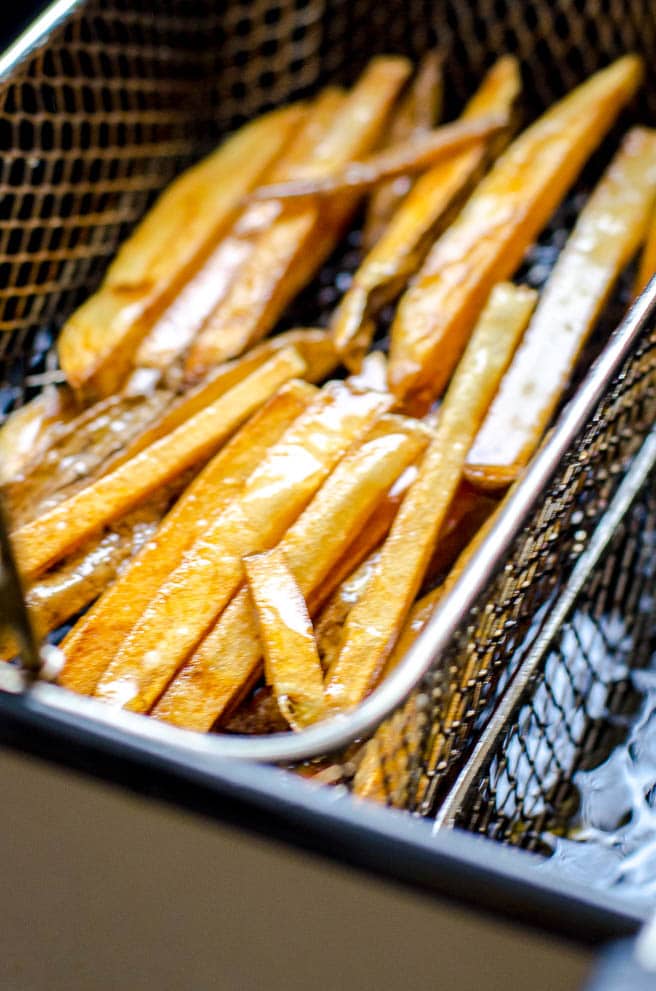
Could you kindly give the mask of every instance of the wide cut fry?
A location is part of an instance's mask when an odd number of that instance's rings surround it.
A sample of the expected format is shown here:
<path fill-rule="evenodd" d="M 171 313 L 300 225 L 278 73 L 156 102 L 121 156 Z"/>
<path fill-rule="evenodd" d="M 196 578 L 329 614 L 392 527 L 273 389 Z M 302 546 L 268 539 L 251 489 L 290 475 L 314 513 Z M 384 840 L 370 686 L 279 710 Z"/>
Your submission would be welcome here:
<path fill-rule="evenodd" d="M 422 390 L 435 397 L 442 391 L 459 358 L 493 284 L 512 275 L 525 252 L 580 171 L 584 163 L 613 122 L 622 106 L 634 95 L 642 77 L 642 62 L 636 57 L 628 55 L 595 75 L 550 109 L 511 144 L 477 188 L 458 217 L 435 244 L 415 282 L 400 301 L 392 329 L 389 371 L 390 387 L 400 398 Z"/>
<path fill-rule="evenodd" d="M 206 530 L 194 541 L 126 639 L 96 687 L 96 696 L 135 711 L 147 711 L 226 605 L 244 579 L 243 557 L 273 547 L 301 512 L 350 445 L 367 432 L 372 422 L 390 406 L 389 397 L 374 393 L 357 395 L 341 383 L 332 383 L 323 390 L 270 451 L 247 480 L 239 496 L 209 520 Z"/>
<path fill-rule="evenodd" d="M 648 237 L 641 258 L 634 293 L 635 296 L 639 295 L 647 286 L 656 272 L 656 212 L 654 212 L 650 225 Z"/>
<path fill-rule="evenodd" d="M 211 155 L 184 173 L 166 189 L 130 238 L 124 243 L 110 267 L 100 288 L 69 318 L 59 337 L 58 348 L 60 363 L 70 385 L 86 394 L 108 395 L 118 387 L 129 371 L 135 349 L 159 311 L 171 300 L 233 219 L 245 195 L 283 149 L 303 119 L 304 108 L 291 106 L 260 117 L 231 136 Z"/>
<path fill-rule="evenodd" d="M 292 347 L 298 352 L 305 364 L 304 380 L 311 382 L 321 382 L 336 368 L 339 362 L 330 335 L 320 328 L 299 328 L 278 335 L 254 348 L 241 358 L 226 363 L 215 370 L 205 381 L 176 400 L 158 421 L 144 431 L 111 462 L 111 470 L 126 461 L 155 441 L 167 434 L 213 402 L 280 351 Z"/>
<path fill-rule="evenodd" d="M 17 528 L 43 514 L 84 487 L 101 472 L 112 456 L 164 410 L 171 400 L 171 392 L 159 390 L 146 397 L 132 397 L 118 396 L 102 400 L 75 417 L 56 427 L 47 450 L 29 468 L 23 475 L 6 486 L 4 490 L 5 503 L 12 527 Z"/>
<path fill-rule="evenodd" d="M 218 363 L 238 355 L 272 329 L 289 301 L 311 277 L 332 250 L 356 204 L 354 197 L 345 197 L 338 203 L 330 203 L 320 210 L 316 204 L 307 204 L 298 209 L 286 210 L 261 234 L 228 295 L 207 321 L 190 350 L 186 364 L 186 374 L 190 380 L 197 379 Z M 315 149 L 311 160 L 298 173 L 300 177 L 311 178 L 329 175 L 356 155 L 368 152 L 376 143 L 392 104 L 410 71 L 408 60 L 396 57 L 374 58 L 335 116 L 332 126 Z"/>
<path fill-rule="evenodd" d="M 244 562 L 250 592 L 254 606 L 264 656 L 266 681 L 273 689 L 281 712 L 293 729 L 300 730 L 324 717 L 323 673 L 319 659 L 312 625 L 305 600 L 282 552 L 275 548 L 265 553 L 246 558 Z"/>
<path fill-rule="evenodd" d="M 56 388 L 48 386 L 38 396 L 10 414 L 0 428 L 0 486 L 8 484 L 25 473 L 29 466 L 42 456 L 49 446 L 58 428 L 74 417 L 76 410 L 72 394 L 67 388 Z"/>
<path fill-rule="evenodd" d="M 165 500 L 160 498 L 135 511 L 116 523 L 98 539 L 92 539 L 73 556 L 28 589 L 24 595 L 35 634 L 42 637 L 55 629 L 98 597 L 124 566 L 154 534 L 163 513 Z M 13 637 L 0 638 L 0 659 L 7 660 L 16 654 L 17 647 Z"/>
<path fill-rule="evenodd" d="M 361 701 L 372 688 L 397 638 L 407 613 L 419 589 L 441 527 L 461 478 L 467 451 L 490 403 L 535 305 L 536 293 L 526 288 L 501 284 L 495 287 L 450 386 L 441 409 L 435 436 L 420 465 L 418 475 L 404 499 L 383 548 L 375 573 L 364 594 L 347 618 L 340 652 L 326 685 L 326 694 L 330 706 L 338 710 L 347 709 Z"/>
<path fill-rule="evenodd" d="M 205 321 L 226 295 L 234 279 L 249 255 L 255 243 L 255 236 L 271 224 L 277 214 L 266 206 L 251 205 L 235 222 L 229 234 L 224 238 L 165 311 L 160 316 L 140 345 L 134 360 L 135 367 L 149 367 L 164 370 L 185 352 Z M 306 116 L 295 138 L 270 170 L 271 182 L 292 179 L 300 167 L 307 163 L 331 126 L 335 115 L 344 101 L 344 91 L 335 87 L 328 87 L 308 106 Z"/>
<path fill-rule="evenodd" d="M 414 135 L 431 130 L 440 118 L 443 92 L 442 56 L 434 49 L 423 58 L 406 94 L 392 118 L 387 135 L 386 146 L 393 145 Z M 413 179 L 409 176 L 403 176 L 381 185 L 370 194 L 363 231 L 362 240 L 364 249 L 369 250 L 380 238 L 399 204 L 411 188 Z"/>
<path fill-rule="evenodd" d="M 537 447 L 570 378 L 576 361 L 618 277 L 644 240 L 656 195 L 656 132 L 637 127 L 627 134 L 617 155 L 581 213 L 572 233 L 555 266 L 521 346 L 514 358 L 467 458 L 467 478 L 483 488 L 504 487 L 515 479 Z"/>
<path fill-rule="evenodd" d="M 352 450 L 341 462 L 279 545 L 303 595 L 309 599 L 314 589 L 318 588 L 395 479 L 419 456 L 427 441 L 426 431 L 418 424 L 395 417 L 384 417 L 374 428 L 366 441 Z M 209 730 L 216 719 L 238 704 L 261 674 L 261 645 L 254 623 L 253 608 L 247 589 L 242 589 L 234 598 L 213 628 L 171 684 L 152 712 L 157 718 L 198 730 Z"/>
<path fill-rule="evenodd" d="M 304 383 L 293 381 L 286 385 L 255 414 L 201 472 L 165 518 L 155 538 L 144 548 L 117 582 L 107 589 L 91 610 L 81 618 L 61 644 L 66 660 L 58 681 L 63 685 L 82 694 L 90 694 L 120 645 L 171 572 L 178 566 L 185 550 L 205 528 L 210 514 L 216 513 L 241 491 L 247 478 L 314 396 L 316 390 Z"/>
<path fill-rule="evenodd" d="M 352 284 L 336 310 L 331 323 L 336 348 L 345 358 L 349 367 L 358 367 L 370 343 L 375 327 L 374 319 L 381 308 L 401 291 L 422 263 L 435 236 L 468 191 L 492 152 L 489 141 L 476 145 L 448 161 L 440 163 L 421 176 L 390 222 L 380 241 L 373 247 L 356 272 Z M 480 88 L 467 105 L 461 117 L 461 121 L 475 121 L 492 113 L 511 114 L 521 88 L 521 76 L 518 61 L 510 56 L 499 60 L 487 74 Z"/>
<path fill-rule="evenodd" d="M 506 114 L 494 114 L 469 121 L 457 121 L 437 128 L 374 154 L 360 161 L 352 161 L 339 172 L 325 177 L 299 180 L 259 187 L 250 195 L 253 201 L 274 199 L 285 201 L 321 197 L 332 197 L 365 192 L 381 182 L 409 174 L 419 173 L 441 161 L 452 158 L 463 151 L 488 139 L 508 126 L 510 120 Z"/>
<path fill-rule="evenodd" d="M 12 536 L 19 567 L 26 581 L 33 578 L 80 545 L 86 538 L 105 525 L 141 503 L 151 494 L 193 465 L 207 458 L 277 389 L 287 380 L 304 372 L 304 363 L 292 348 L 278 354 L 215 402 L 198 413 L 168 435 L 42 516 L 15 531 Z"/>

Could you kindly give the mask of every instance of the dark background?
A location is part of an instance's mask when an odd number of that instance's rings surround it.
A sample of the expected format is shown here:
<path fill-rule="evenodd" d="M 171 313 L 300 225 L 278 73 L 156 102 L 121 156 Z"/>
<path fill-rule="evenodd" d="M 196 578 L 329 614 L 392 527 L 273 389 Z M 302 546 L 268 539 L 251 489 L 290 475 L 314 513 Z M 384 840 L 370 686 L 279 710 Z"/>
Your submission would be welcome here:
<path fill-rule="evenodd" d="M 9 9 L 3 4 L 0 10 L 0 51 L 4 50 L 30 23 L 47 5 L 47 0 L 41 0 L 37 2 L 33 0 L 20 0 L 17 4 Z"/>

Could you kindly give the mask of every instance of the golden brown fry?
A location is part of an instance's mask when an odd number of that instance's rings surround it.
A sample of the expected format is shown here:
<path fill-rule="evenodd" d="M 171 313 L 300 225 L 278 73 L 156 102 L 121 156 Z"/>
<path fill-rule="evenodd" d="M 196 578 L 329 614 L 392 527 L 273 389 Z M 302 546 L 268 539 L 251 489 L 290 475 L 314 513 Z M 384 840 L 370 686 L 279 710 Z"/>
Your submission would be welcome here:
<path fill-rule="evenodd" d="M 66 659 L 59 681 L 66 687 L 83 694 L 92 694 L 101 675 L 127 635 L 169 575 L 178 566 L 185 550 L 205 528 L 210 514 L 216 513 L 241 491 L 247 478 L 314 396 L 316 390 L 304 383 L 293 381 L 285 386 L 262 407 L 212 460 L 191 485 L 164 520 L 155 538 L 143 550 L 121 577 L 78 622 L 61 645 Z"/>
<path fill-rule="evenodd" d="M 20 569 L 25 579 L 30 580 L 79 546 L 90 535 L 144 501 L 154 492 L 190 467 L 210 457 L 225 440 L 274 392 L 286 381 L 304 371 L 304 364 L 293 348 L 278 354 L 215 402 L 198 413 L 175 430 L 110 473 L 102 477 L 44 515 L 14 532 L 13 543 Z"/>
<path fill-rule="evenodd" d="M 190 349 L 186 365 L 187 378 L 195 381 L 218 363 L 240 354 L 251 344 L 265 336 L 274 326 L 289 301 L 314 274 L 335 245 L 356 204 L 355 197 L 346 197 L 337 203 L 331 203 L 321 210 L 314 204 L 304 204 L 299 209 L 285 210 L 260 236 L 227 297 L 208 320 Z M 315 150 L 311 161 L 297 173 L 302 177 L 311 178 L 331 174 L 355 155 L 367 152 L 375 145 L 389 110 L 410 69 L 408 61 L 397 57 L 374 58 L 333 119 L 333 125 Z"/>
<path fill-rule="evenodd" d="M 494 148 L 488 143 L 480 143 L 448 161 L 440 163 L 419 178 L 411 192 L 396 212 L 382 238 L 365 258 L 355 274 L 352 284 L 336 310 L 331 324 L 337 350 L 344 355 L 349 367 L 357 368 L 371 342 L 375 327 L 374 318 L 385 304 L 396 297 L 422 263 L 436 234 L 442 229 L 480 174 L 486 162 L 501 146 L 497 140 Z M 495 112 L 510 115 L 521 88 L 521 76 L 518 61 L 510 56 L 499 60 L 487 74 L 479 89 L 464 109 L 461 120 L 474 121 Z"/>
<path fill-rule="evenodd" d="M 225 237 L 159 318 L 143 341 L 134 359 L 134 366 L 156 368 L 163 371 L 185 352 L 205 321 L 226 295 L 234 279 L 251 252 L 257 235 L 274 221 L 278 210 L 270 210 L 272 204 L 251 206 L 236 220 L 230 233 Z M 308 108 L 306 117 L 295 138 L 281 157 L 274 163 L 266 177 L 275 182 L 293 178 L 299 168 L 309 161 L 328 130 L 345 97 L 344 92 L 336 87 L 327 87 Z"/>
<path fill-rule="evenodd" d="M 324 715 L 323 674 L 317 651 L 312 624 L 304 598 L 280 548 L 275 549 L 245 559 L 244 563 L 264 656 L 266 682 L 273 688 L 281 712 L 293 729 L 300 730 L 321 719 Z"/>
<path fill-rule="evenodd" d="M 311 382 L 321 382 L 337 367 L 339 361 L 328 332 L 318 328 L 299 328 L 275 336 L 250 351 L 240 359 L 236 359 L 217 368 L 206 380 L 173 403 L 161 419 L 145 430 L 114 459 L 109 467 L 113 469 L 177 427 L 220 397 L 275 355 L 286 348 L 292 347 L 298 352 L 305 364 L 304 380 Z"/>
<path fill-rule="evenodd" d="M 426 431 L 418 424 L 396 417 L 385 417 L 377 424 L 366 441 L 352 449 L 341 462 L 279 545 L 305 597 L 310 598 L 313 590 L 319 587 L 394 480 L 416 458 L 426 442 Z M 156 717 L 180 726 L 208 731 L 217 718 L 233 710 L 261 675 L 261 646 L 254 624 L 252 604 L 247 589 L 242 589 L 234 598 L 207 636 L 170 685 L 152 712 Z"/>
<path fill-rule="evenodd" d="M 58 348 L 60 363 L 70 385 L 86 394 L 103 396 L 115 391 L 129 371 L 135 349 L 159 312 L 174 297 L 233 219 L 245 195 L 282 150 L 303 119 L 304 108 L 293 106 L 264 115 L 232 135 L 211 155 L 184 173 L 166 189 L 133 234 L 124 244 L 110 267 L 100 288 L 69 318 L 59 338 Z"/>
<path fill-rule="evenodd" d="M 443 91 L 442 68 L 442 56 L 434 50 L 427 53 L 420 64 L 415 77 L 411 80 L 407 94 L 402 100 L 392 119 L 385 144 L 389 147 L 414 135 L 428 131 L 434 127 L 440 117 Z M 363 246 L 368 252 L 381 237 L 398 205 L 411 188 L 413 180 L 408 176 L 402 176 L 375 189 L 370 196 L 363 231 Z"/>
<path fill-rule="evenodd" d="M 46 452 L 58 428 L 72 419 L 76 411 L 72 393 L 66 388 L 56 388 L 48 385 L 37 397 L 11 413 L 0 429 L 0 486 L 5 485 L 23 476 L 30 466 Z"/>
<path fill-rule="evenodd" d="M 367 432 L 373 421 L 389 408 L 389 397 L 375 393 L 354 395 L 343 383 L 334 382 L 325 387 L 251 474 L 238 498 L 209 519 L 205 532 L 191 545 L 119 649 L 96 688 L 96 695 L 111 703 L 137 711 L 148 711 L 244 580 L 243 557 L 273 547 L 298 516 L 350 445 Z"/>
<path fill-rule="evenodd" d="M 634 291 L 634 295 L 638 296 L 647 286 L 656 272 L 656 212 L 654 212 L 650 225 L 649 233 L 647 239 L 641 258 L 638 274 Z"/>
<path fill-rule="evenodd" d="M 582 348 L 597 320 L 619 275 L 637 251 L 646 234 L 656 192 L 656 132 L 637 127 L 627 134 L 617 155 L 585 206 L 543 292 L 538 308 L 469 453 L 467 461 L 467 479 L 484 488 L 505 487 L 517 477 L 536 449 L 566 387 Z"/>
<path fill-rule="evenodd" d="M 99 596 L 115 578 L 127 561 L 134 556 L 155 532 L 164 510 L 166 500 L 159 498 L 154 502 L 135 511 L 116 523 L 98 539 L 89 540 L 71 559 L 65 561 L 54 571 L 48 574 L 26 591 L 25 599 L 36 636 L 42 637 L 56 629 Z M 0 640 L 0 659 L 7 660 L 16 653 L 16 645 L 12 637 Z"/>
<path fill-rule="evenodd" d="M 359 600 L 372 579 L 380 558 L 380 550 L 375 550 L 352 570 L 334 591 L 316 622 L 315 631 L 318 650 L 324 672 L 329 673 L 339 653 L 345 622 L 355 603 Z"/>
<path fill-rule="evenodd" d="M 25 474 L 5 487 L 4 494 L 11 525 L 16 528 L 45 513 L 86 485 L 101 472 L 114 453 L 119 450 L 165 409 L 171 399 L 171 393 L 161 390 L 145 397 L 129 397 L 119 396 L 101 401 L 74 418 L 54 428 L 48 449 Z"/>
<path fill-rule="evenodd" d="M 338 710 L 347 709 L 360 702 L 373 687 L 398 636 L 406 615 L 420 587 L 440 530 L 462 475 L 467 451 L 491 401 L 534 307 L 536 294 L 525 288 L 501 284 L 495 287 L 446 395 L 433 440 L 420 466 L 418 475 L 404 499 L 382 551 L 376 571 L 363 596 L 350 613 L 346 623 L 340 652 L 326 685 L 326 694 L 330 706 Z"/>
<path fill-rule="evenodd" d="M 511 275 L 534 239 L 624 105 L 636 91 L 642 77 L 642 62 L 634 56 L 627 56 L 598 73 L 558 103 L 512 143 L 476 189 L 459 216 L 435 244 L 416 281 L 401 300 L 392 330 L 389 372 L 391 389 L 400 397 L 423 390 L 433 397 L 441 393 L 457 362 L 493 284 Z"/>
<path fill-rule="evenodd" d="M 332 197 L 365 192 L 382 182 L 402 176 L 416 174 L 433 166 L 438 162 L 450 159 L 467 149 L 480 144 L 507 128 L 510 122 L 508 115 L 496 113 L 474 120 L 450 123 L 376 153 L 360 161 L 351 161 L 339 172 L 323 177 L 302 179 L 259 187 L 252 193 L 251 198 L 254 202 L 273 199 L 285 202 L 301 199 Z"/>

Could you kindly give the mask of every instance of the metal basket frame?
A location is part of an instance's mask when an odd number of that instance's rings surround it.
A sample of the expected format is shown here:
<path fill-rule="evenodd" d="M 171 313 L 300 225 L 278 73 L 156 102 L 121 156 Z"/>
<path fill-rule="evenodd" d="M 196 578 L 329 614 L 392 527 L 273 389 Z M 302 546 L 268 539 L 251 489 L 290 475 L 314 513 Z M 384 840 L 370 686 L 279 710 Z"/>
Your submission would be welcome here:
<path fill-rule="evenodd" d="M 75 753 L 112 754 L 118 767 L 123 754 L 133 766 L 157 766 L 180 792 L 202 777 L 207 793 L 239 789 L 239 782 L 258 780 L 244 804 L 264 809 L 264 798 L 288 789 L 295 810 L 305 809 L 317 835 L 325 836 L 331 817 L 322 825 L 317 820 L 337 800 L 271 769 L 226 766 L 225 757 L 268 762 L 300 761 L 311 755 L 339 754 L 354 739 L 367 734 L 403 703 L 412 689 L 446 657 L 450 665 L 480 617 L 480 603 L 503 575 L 507 559 L 517 552 L 518 536 L 530 531 L 532 516 L 544 510 L 545 491 L 552 493 L 563 473 L 576 474 L 577 443 L 601 421 L 610 401 L 640 399 L 639 423 L 613 449 L 610 477 L 587 522 L 586 537 L 592 532 L 625 472 L 641 436 L 646 435 L 656 407 L 656 349 L 651 331 L 656 313 L 656 279 L 618 327 L 506 505 L 489 536 L 396 672 L 356 712 L 298 735 L 286 734 L 260 739 L 197 736 L 139 716 L 110 710 L 99 702 L 69 694 L 49 685 L 37 684 L 26 692 L 20 679 L 5 677 L 0 696 L 1 730 L 5 742 L 44 753 L 40 740 L 60 740 L 57 756 L 75 763 Z M 161 170 L 114 220 L 111 236 L 99 246 L 93 262 L 78 273 L 75 290 L 41 311 L 38 307 L 23 316 L 26 328 L 11 336 L 15 347 L 29 348 L 39 319 L 59 313 L 93 285 L 123 233 L 184 159 L 184 133 L 196 153 L 205 149 L 188 111 L 183 121 L 176 118 L 177 136 Z M 0 60 L 0 92 L 7 92 L 28 78 L 34 58 L 46 50 L 54 34 L 64 32 L 78 13 L 100 11 L 100 6 L 83 0 L 58 0 Z M 343 68 L 358 39 L 354 36 L 345 52 L 326 54 L 327 34 L 317 39 L 311 33 L 322 30 L 318 20 L 301 14 L 300 51 L 309 35 L 314 52 L 323 51 L 322 65 L 296 66 L 292 84 L 275 74 L 267 95 L 268 103 L 309 90 L 338 71 L 353 76 L 367 55 L 362 52 Z M 206 146 L 224 129 L 262 106 L 262 95 L 240 97 L 239 69 L 243 69 L 243 49 L 233 50 L 241 31 L 235 23 L 225 55 L 210 54 L 200 65 L 199 73 L 223 69 L 233 99 L 202 135 Z M 486 13 L 492 19 L 494 5 L 482 0 L 478 18 L 460 12 L 447 0 L 445 30 L 459 56 L 471 36 L 466 70 L 480 70 L 491 57 L 490 36 L 498 48 L 506 46 L 504 33 L 480 26 Z M 456 745 L 439 768 L 430 768 L 426 784 L 426 761 L 416 757 L 409 771 L 408 806 L 432 816 L 467 753 Z M 648 4 L 632 0 L 615 35 L 607 34 L 604 50 L 616 54 L 629 44 L 638 44 L 644 28 L 644 50 L 656 52 L 656 24 L 640 22 Z M 405 826 L 397 816 L 342 804 L 341 824 L 361 829 L 361 844 L 374 823 L 386 823 L 402 845 Z M 563 57 L 562 88 L 596 67 L 589 48 L 582 64 L 575 64 L 559 41 L 543 58 L 548 66 Z M 389 48 L 415 50 L 434 40 L 426 26 L 414 37 L 425 5 L 415 1 L 408 22 L 409 38 L 395 36 Z M 499 699 L 500 664 L 493 680 L 477 702 L 457 732 L 470 734 L 477 718 Z M 515 7 L 502 5 L 515 33 L 515 46 L 521 55 L 535 54 L 535 42 Z M 444 837 L 444 850 L 469 849 L 479 871 L 490 848 L 467 845 L 467 839 Z M 620 901 L 614 931 L 628 931 L 642 917 Z M 573 569 L 576 555 L 570 518 L 562 522 L 567 534 L 568 561 Z M 454 90 L 462 96 L 466 71 L 454 62 Z M 282 0 L 279 7 L 283 21 L 287 11 L 306 10 L 311 0 L 295 4 Z M 429 826 L 415 822 L 410 831 L 415 835 L 428 844 Z M 546 82 L 533 77 L 529 88 L 544 99 Z M 348 16 L 340 9 L 342 36 L 348 35 Z M 385 27 L 382 23 L 373 43 L 381 49 Z M 525 858 L 505 852 L 519 866 Z M 538 0 L 537 8 L 544 13 L 550 7 Z M 28 741 L 29 732 L 36 732 L 37 743 Z M 113 776 L 116 772 L 103 767 L 101 773 Z M 554 882 L 561 898 L 566 889 Z M 69 740 L 69 755 L 60 741 Z M 563 568 L 562 586 L 570 576 Z"/>

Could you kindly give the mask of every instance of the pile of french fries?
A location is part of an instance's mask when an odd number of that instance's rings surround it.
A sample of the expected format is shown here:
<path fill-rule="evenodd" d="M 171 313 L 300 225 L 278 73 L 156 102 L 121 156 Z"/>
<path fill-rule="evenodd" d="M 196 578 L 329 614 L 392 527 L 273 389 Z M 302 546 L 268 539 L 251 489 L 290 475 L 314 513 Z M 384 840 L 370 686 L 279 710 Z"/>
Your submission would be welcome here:
<path fill-rule="evenodd" d="M 375 57 L 350 91 L 330 86 L 311 100 L 265 114 L 238 131 L 168 188 L 117 254 L 98 290 L 70 318 L 59 335 L 59 362 L 68 384 L 45 392 L 9 417 L 0 433 L 1 483 L 32 621 L 40 637 L 67 625 L 58 680 L 62 687 L 190 730 L 262 733 L 305 728 L 358 705 L 398 663 L 487 530 L 500 499 L 526 467 L 554 416 L 579 355 L 620 275 L 646 242 L 635 286 L 640 291 L 656 269 L 656 132 L 638 126 L 627 133 L 582 211 L 542 294 L 511 281 L 527 252 L 641 83 L 643 66 L 631 55 L 598 72 L 517 135 L 522 82 L 517 60 L 506 56 L 493 65 L 457 120 L 438 126 L 443 84 L 442 60 L 431 52 L 416 69 L 402 57 Z M 327 328 L 305 327 L 275 333 L 290 301 L 308 284 L 364 211 L 362 259 Z M 382 309 L 395 304 L 388 355 L 375 346 Z M 372 760 L 362 762 L 361 793 L 376 792 Z M 9 632 L 0 640 L 0 658 L 11 660 L 17 645 Z"/>

